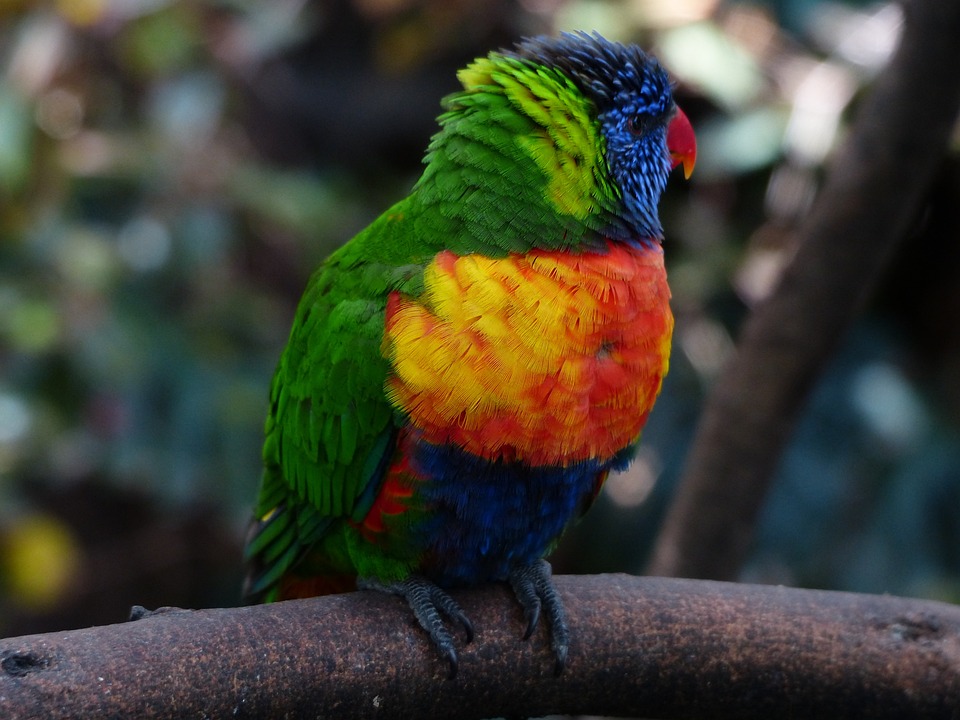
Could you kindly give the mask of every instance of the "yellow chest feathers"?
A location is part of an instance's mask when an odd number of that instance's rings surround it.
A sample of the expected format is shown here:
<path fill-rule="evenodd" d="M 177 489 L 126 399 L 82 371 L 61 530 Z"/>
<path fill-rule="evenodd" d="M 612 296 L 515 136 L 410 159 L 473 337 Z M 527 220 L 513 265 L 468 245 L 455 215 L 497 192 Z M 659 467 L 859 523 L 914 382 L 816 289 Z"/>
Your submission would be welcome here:
<path fill-rule="evenodd" d="M 667 371 L 673 322 L 661 248 L 636 248 L 610 243 L 605 252 L 576 254 L 542 251 L 498 259 L 441 252 L 425 270 L 424 293 L 416 299 L 394 293 L 388 301 L 383 353 L 393 366 L 385 387 L 392 402 L 432 444 L 452 443 L 487 459 L 521 460 L 532 465 L 566 465 L 583 460 L 608 458 L 637 440 Z"/>

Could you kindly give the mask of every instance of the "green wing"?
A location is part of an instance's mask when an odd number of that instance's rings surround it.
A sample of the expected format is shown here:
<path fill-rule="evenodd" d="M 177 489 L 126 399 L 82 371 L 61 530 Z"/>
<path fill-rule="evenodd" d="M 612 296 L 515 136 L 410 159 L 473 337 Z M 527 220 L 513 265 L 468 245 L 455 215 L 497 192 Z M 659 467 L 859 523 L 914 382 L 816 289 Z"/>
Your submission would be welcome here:
<path fill-rule="evenodd" d="M 422 291 L 423 262 L 397 262 L 401 248 L 409 246 L 410 225 L 401 202 L 333 255 L 312 275 L 296 313 L 288 342 L 272 381 L 263 452 L 264 469 L 251 532 L 245 554 L 250 568 L 243 595 L 252 602 L 270 599 L 277 583 L 311 547 L 321 541 L 339 519 L 362 519 L 374 500 L 395 442 L 394 413 L 383 392 L 389 363 L 380 355 L 387 297 L 394 290 L 416 295 Z"/>

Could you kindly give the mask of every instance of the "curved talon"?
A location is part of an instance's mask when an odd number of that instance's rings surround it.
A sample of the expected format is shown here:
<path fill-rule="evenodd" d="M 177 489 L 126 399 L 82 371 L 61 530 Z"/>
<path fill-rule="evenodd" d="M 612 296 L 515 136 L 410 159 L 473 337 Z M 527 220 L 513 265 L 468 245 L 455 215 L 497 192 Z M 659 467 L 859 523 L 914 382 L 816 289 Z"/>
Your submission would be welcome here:
<path fill-rule="evenodd" d="M 459 666 L 458 656 L 452 646 L 446 654 L 449 665 L 447 676 L 447 680 L 454 680 L 458 674 Z"/>
<path fill-rule="evenodd" d="M 463 626 L 467 643 L 473 639 L 474 633 L 472 624 L 452 597 L 432 582 L 419 576 L 412 576 L 404 580 L 392 583 L 386 583 L 370 578 L 358 578 L 357 585 L 359 589 L 383 592 L 400 596 L 406 600 L 421 627 L 427 632 L 434 645 L 440 653 L 449 663 L 448 679 L 452 680 L 457 676 L 459 665 L 452 635 L 445 625 L 442 615 Z"/>
<path fill-rule="evenodd" d="M 465 642 L 469 643 L 474 639 L 474 629 L 472 624 L 455 601 L 445 592 L 438 587 L 431 584 L 431 599 L 438 610 L 439 610 L 449 618 L 462 626 L 465 633 Z"/>
<path fill-rule="evenodd" d="M 464 616 L 460 620 L 462 625 L 464 626 L 465 634 L 465 642 L 469 643 L 473 641 L 475 633 L 472 623 Z"/>
<path fill-rule="evenodd" d="M 531 608 L 529 612 L 525 611 L 525 615 L 528 621 L 527 627 L 523 636 L 523 640 L 529 640 L 539 624 L 541 606 L 539 599 L 535 606 Z"/>
<path fill-rule="evenodd" d="M 524 639 L 528 639 L 535 630 L 539 622 L 541 610 L 545 612 L 550 628 L 550 638 L 555 657 L 554 675 L 560 676 L 565 667 L 569 644 L 569 632 L 564 607 L 552 581 L 552 570 L 550 564 L 543 559 L 532 564 L 515 568 L 510 572 L 508 580 L 523 610 L 528 623 Z"/>
<path fill-rule="evenodd" d="M 535 584 L 528 567 L 524 566 L 511 572 L 508 579 L 516 597 L 522 607 L 527 625 L 523 639 L 528 640 L 536 629 L 539 623 L 541 608 L 541 600 L 537 593 Z"/>

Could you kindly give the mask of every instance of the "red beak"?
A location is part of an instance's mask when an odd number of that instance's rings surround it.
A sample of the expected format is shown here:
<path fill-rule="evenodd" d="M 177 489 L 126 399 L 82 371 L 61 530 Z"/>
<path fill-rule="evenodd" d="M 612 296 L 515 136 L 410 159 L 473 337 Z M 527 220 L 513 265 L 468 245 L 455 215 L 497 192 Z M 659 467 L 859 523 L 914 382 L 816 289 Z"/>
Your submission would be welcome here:
<path fill-rule="evenodd" d="M 696 159 L 696 138 L 691 124 L 685 113 L 678 107 L 667 129 L 667 145 L 672 161 L 672 168 L 682 164 L 685 178 L 689 179 L 693 171 Z"/>

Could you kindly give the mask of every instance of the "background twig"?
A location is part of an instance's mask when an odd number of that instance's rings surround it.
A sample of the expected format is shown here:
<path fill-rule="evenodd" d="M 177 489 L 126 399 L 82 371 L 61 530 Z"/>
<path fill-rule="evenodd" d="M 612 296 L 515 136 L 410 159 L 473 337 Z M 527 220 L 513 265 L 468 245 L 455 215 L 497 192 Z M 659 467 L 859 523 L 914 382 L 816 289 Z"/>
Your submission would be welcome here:
<path fill-rule="evenodd" d="M 778 461 L 805 399 L 842 335 L 868 297 L 897 245 L 907 236 L 935 172 L 942 161 L 960 106 L 960 4 L 931 0 L 905 2 L 905 25 L 900 47 L 860 109 L 849 138 L 839 152 L 807 222 L 799 229 L 798 250 L 773 294 L 746 323 L 736 354 L 719 376 L 707 402 L 677 496 L 655 548 L 649 572 L 656 575 L 735 579 L 747 551 L 755 521 Z"/>

